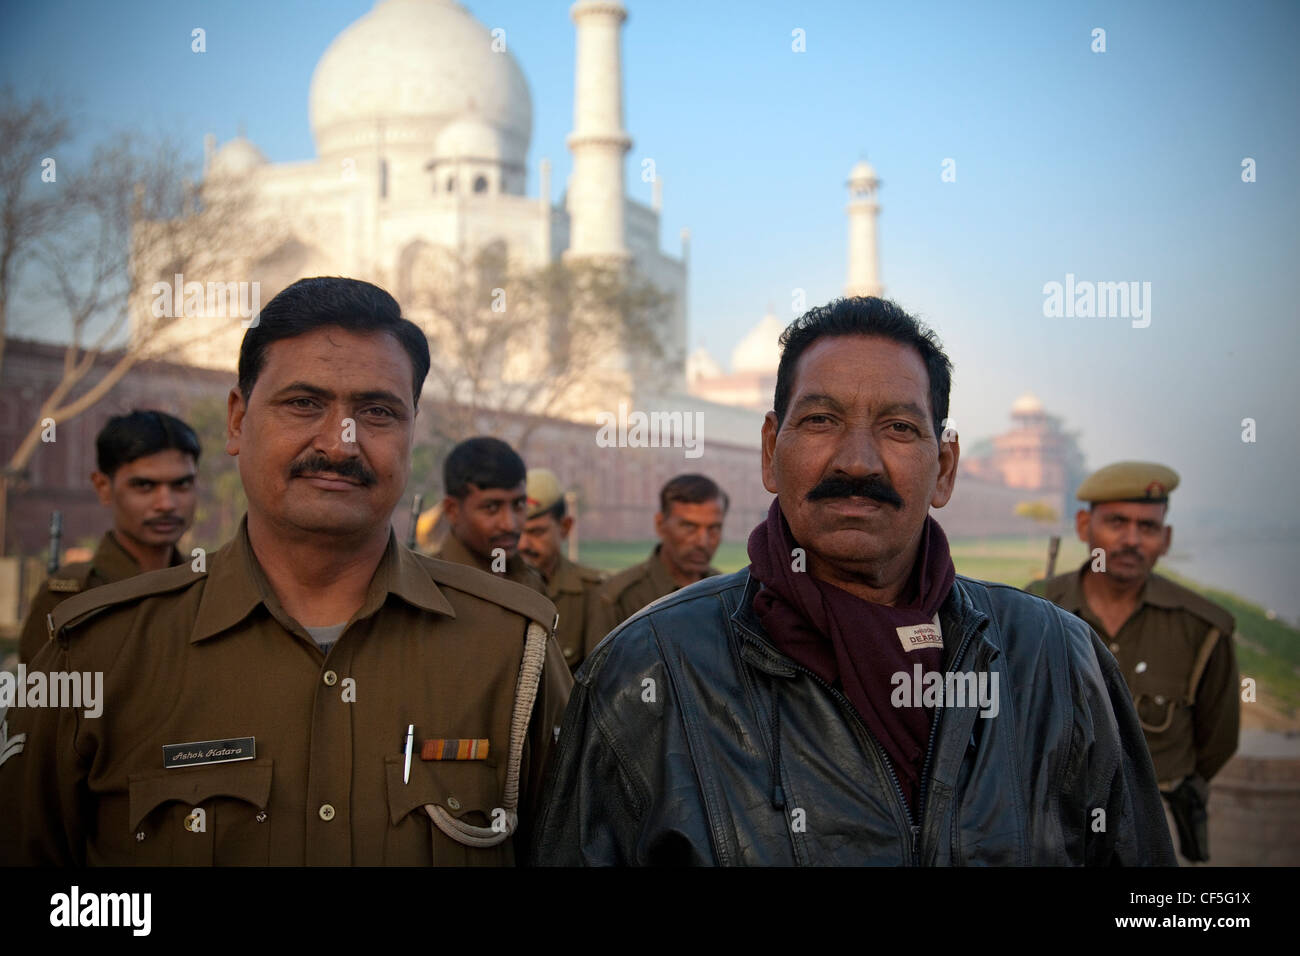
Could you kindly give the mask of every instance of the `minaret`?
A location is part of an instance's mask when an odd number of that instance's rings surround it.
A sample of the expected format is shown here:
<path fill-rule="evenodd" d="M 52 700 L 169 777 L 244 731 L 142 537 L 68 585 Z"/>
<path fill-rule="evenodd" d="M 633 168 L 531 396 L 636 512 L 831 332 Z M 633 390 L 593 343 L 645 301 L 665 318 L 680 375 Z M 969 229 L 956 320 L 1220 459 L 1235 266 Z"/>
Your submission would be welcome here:
<path fill-rule="evenodd" d="M 849 243 L 847 279 L 844 293 L 848 296 L 880 296 L 883 290 L 880 283 L 877 244 L 877 216 L 880 208 L 876 197 L 879 181 L 873 167 L 863 159 L 852 168 L 848 182 L 850 198 L 847 208 L 849 219 Z"/>
<path fill-rule="evenodd" d="M 571 238 L 564 257 L 628 259 L 624 228 L 624 156 L 632 144 L 623 127 L 620 33 L 627 12 L 619 0 L 577 0 L 570 12 L 576 27 L 576 52 L 574 129 L 566 141 L 574 158 L 567 196 Z"/>

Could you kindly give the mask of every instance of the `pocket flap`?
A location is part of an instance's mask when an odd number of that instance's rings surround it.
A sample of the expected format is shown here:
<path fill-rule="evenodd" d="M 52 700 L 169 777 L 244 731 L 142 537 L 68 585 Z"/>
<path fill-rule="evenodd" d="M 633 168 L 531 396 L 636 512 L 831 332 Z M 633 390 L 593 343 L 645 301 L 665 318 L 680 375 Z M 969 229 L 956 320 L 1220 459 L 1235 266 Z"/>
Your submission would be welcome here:
<path fill-rule="evenodd" d="M 196 806 L 213 797 L 230 797 L 244 801 L 260 809 L 266 807 L 271 787 L 273 763 L 269 758 L 218 765 L 164 770 L 129 775 L 129 813 L 132 831 L 155 809 L 169 802 L 178 802 Z"/>
<path fill-rule="evenodd" d="M 456 819 L 461 819 L 474 812 L 482 814 L 486 821 L 491 821 L 493 809 L 502 805 L 496 764 L 480 760 L 452 760 L 426 761 L 413 757 L 409 782 L 403 782 L 405 755 L 387 755 L 385 759 L 391 823 L 396 825 L 413 810 L 432 804 L 439 806 Z"/>

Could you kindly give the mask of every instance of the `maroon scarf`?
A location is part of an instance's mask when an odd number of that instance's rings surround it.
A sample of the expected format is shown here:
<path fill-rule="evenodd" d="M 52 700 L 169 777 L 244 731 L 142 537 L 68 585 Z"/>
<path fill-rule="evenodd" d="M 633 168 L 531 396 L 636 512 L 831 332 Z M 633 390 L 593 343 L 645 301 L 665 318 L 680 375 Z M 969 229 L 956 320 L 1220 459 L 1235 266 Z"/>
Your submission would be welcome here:
<path fill-rule="evenodd" d="M 930 623 L 948 595 L 956 577 L 945 534 L 933 517 L 927 515 L 917 561 L 896 606 L 889 606 L 866 601 L 805 571 L 793 571 L 792 550 L 797 547 L 777 500 L 773 500 L 767 519 L 755 528 L 747 542 L 752 574 L 765 586 L 756 593 L 752 606 L 775 645 L 786 655 L 844 693 L 892 761 L 909 804 L 915 806 L 933 715 L 931 707 L 891 706 L 892 675 L 902 671 L 912 677 L 914 664 L 920 663 L 925 673 L 942 670 L 943 647 L 923 647 L 905 651 L 900 630 Z"/>

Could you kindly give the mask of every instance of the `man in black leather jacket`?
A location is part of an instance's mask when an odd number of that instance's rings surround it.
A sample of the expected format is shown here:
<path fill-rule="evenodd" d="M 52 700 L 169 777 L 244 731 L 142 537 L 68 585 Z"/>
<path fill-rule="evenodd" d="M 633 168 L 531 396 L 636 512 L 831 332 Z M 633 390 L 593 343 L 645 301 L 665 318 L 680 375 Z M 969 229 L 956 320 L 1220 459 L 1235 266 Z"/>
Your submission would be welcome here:
<path fill-rule="evenodd" d="M 1014 588 L 955 576 L 945 537 L 928 510 L 947 504 L 956 477 L 959 445 L 947 422 L 951 367 L 934 335 L 890 301 L 855 297 L 812 310 L 785 330 L 774 404 L 763 425 L 763 480 L 776 497 L 767 520 L 750 535 L 748 569 L 693 584 L 640 611 L 605 639 L 577 673 L 535 837 L 534 862 L 546 865 L 722 864 L 1049 865 L 1175 864 L 1156 781 L 1131 699 L 1113 658 L 1083 621 Z"/>

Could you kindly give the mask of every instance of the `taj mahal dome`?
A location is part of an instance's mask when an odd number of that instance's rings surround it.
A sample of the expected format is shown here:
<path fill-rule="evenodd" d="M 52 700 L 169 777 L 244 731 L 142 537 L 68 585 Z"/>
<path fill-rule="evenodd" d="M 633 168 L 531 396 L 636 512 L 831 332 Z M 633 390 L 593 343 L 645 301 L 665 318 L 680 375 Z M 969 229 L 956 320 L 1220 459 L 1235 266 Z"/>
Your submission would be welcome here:
<path fill-rule="evenodd" d="M 227 274 L 259 282 L 261 304 L 300 276 L 343 275 L 370 280 L 392 291 L 412 321 L 423 322 L 413 295 L 435 251 L 501 244 L 511 261 L 528 268 L 585 259 L 628 265 L 673 300 L 658 334 L 674 363 L 660 375 L 638 375 L 637 355 L 613 355 L 610 363 L 624 371 L 618 395 L 591 396 L 573 408 L 609 407 L 618 400 L 688 412 L 707 409 L 719 430 L 757 440 L 761 414 L 744 386 L 742 398 L 711 358 L 686 355 L 689 234 L 683 229 L 679 256 L 660 248 L 661 182 L 648 205 L 627 196 L 624 162 L 633 142 L 624 122 L 621 38 L 628 11 L 619 0 L 579 0 L 568 10 L 576 31 L 573 122 L 567 141 L 573 169 L 558 201 L 553 199 L 550 162 L 543 158 L 528 166 L 535 108 L 527 79 L 498 30 L 491 30 L 455 0 L 379 0 L 371 10 L 342 31 L 321 55 L 310 81 L 308 100 L 315 159 L 273 163 L 243 134 L 219 146 L 210 135 L 205 140 L 204 180 L 236 180 L 251 194 L 250 215 L 258 219 L 257 239 L 224 266 Z M 878 294 L 876 174 L 864 160 L 852 168 L 849 180 L 847 294 Z M 197 320 L 167 344 L 177 362 L 233 370 L 243 326 L 224 319 Z M 775 338 L 780 326 L 769 314 L 743 342 L 745 387 L 775 372 Z M 195 335 L 196 322 L 208 321 L 212 326 Z M 526 361 L 514 373 L 530 375 Z"/>

